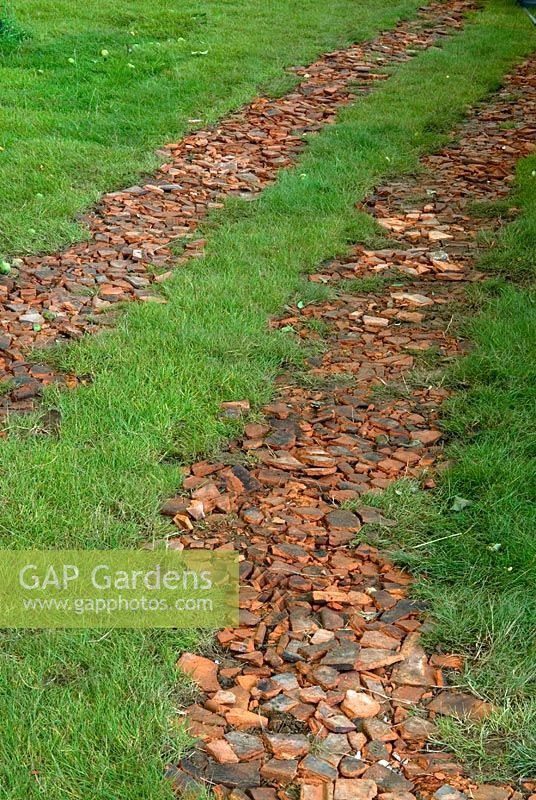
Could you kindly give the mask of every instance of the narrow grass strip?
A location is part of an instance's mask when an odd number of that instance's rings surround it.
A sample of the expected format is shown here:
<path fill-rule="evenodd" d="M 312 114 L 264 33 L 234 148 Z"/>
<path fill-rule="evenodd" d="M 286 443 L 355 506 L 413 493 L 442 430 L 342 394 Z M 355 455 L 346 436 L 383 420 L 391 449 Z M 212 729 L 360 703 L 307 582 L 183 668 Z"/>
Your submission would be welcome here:
<path fill-rule="evenodd" d="M 519 164 L 517 181 L 514 195 L 505 203 L 507 211 L 511 207 L 522 210 L 521 216 L 501 229 L 499 238 L 496 234 L 486 237 L 489 248 L 484 254 L 481 260 L 481 266 L 488 271 L 522 283 L 533 284 L 536 280 L 536 157 L 532 156 L 525 159 Z"/>
<path fill-rule="evenodd" d="M 158 509 L 161 498 L 175 490 L 181 479 L 177 461 L 214 447 L 234 430 L 216 417 L 220 401 L 248 397 L 255 406 L 270 397 L 272 377 L 283 359 L 299 360 L 299 350 L 291 335 L 270 333 L 265 320 L 301 287 L 299 273 L 315 268 L 322 259 L 344 251 L 347 242 L 374 236 L 373 222 L 353 207 L 379 180 L 417 167 L 420 154 L 444 141 L 448 130 L 468 106 L 496 87 L 506 69 L 535 44 L 525 16 L 504 0 L 492 0 L 462 34 L 404 66 L 376 94 L 346 110 L 337 126 L 325 130 L 313 143 L 297 169 L 285 174 L 258 202 L 226 208 L 211 234 L 206 257 L 179 272 L 166 289 L 168 305 L 130 306 L 116 331 L 65 350 L 60 358 L 65 367 L 94 375 L 92 385 L 70 393 L 47 392 L 46 405 L 62 411 L 62 429 L 58 440 L 38 434 L 37 418 L 15 419 L 0 452 L 1 530 L 5 546 L 128 546 L 164 532 Z M 166 787 L 155 780 L 160 767 L 160 740 L 170 702 L 173 650 L 185 645 L 178 635 L 114 633 L 100 641 L 88 634 L 5 634 L 0 659 L 0 691 L 9 715 L 9 734 L 0 741 L 1 784 L 10 798 L 127 798 L 170 796 Z"/>

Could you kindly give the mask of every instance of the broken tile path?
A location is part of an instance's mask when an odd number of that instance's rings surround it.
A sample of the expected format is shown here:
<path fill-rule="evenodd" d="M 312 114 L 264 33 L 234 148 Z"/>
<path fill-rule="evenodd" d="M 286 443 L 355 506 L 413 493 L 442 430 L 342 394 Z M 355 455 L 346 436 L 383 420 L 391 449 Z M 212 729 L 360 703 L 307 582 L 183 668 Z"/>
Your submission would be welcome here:
<path fill-rule="evenodd" d="M 449 146 L 423 160 L 424 174 L 378 188 L 364 205 L 394 240 L 391 248 L 373 251 L 357 246 L 348 258 L 327 263 L 308 279 L 335 287 L 336 299 L 302 308 L 291 307 L 271 323 L 276 328 L 291 327 L 307 341 L 318 339 L 318 321 L 328 333 L 322 354 L 310 356 L 306 384 L 285 373 L 279 379 L 279 398 L 264 409 L 264 421 L 247 424 L 243 438 L 232 443 L 217 463 L 202 461 L 184 470 L 182 493 L 166 502 L 161 513 L 171 516 L 179 531 L 167 543 L 171 548 L 237 549 L 241 556 L 240 626 L 217 633 L 221 654 L 214 659 L 183 653 L 177 665 L 199 683 L 200 699 L 179 714 L 176 724 L 186 724 L 196 743 L 191 752 L 166 770 L 178 794 L 194 796 L 206 783 L 219 799 L 244 800 L 294 800 L 299 789 L 301 800 L 411 800 L 417 797 L 439 800 L 519 800 L 536 787 L 527 783 L 518 787 L 477 785 L 447 751 L 431 743 L 439 715 L 481 720 L 492 711 L 488 702 L 455 689 L 462 658 L 452 654 L 427 654 L 420 644 L 423 605 L 407 596 L 411 578 L 372 545 L 359 543 L 361 527 L 394 524 L 360 499 L 365 492 L 385 489 L 395 478 L 410 477 L 430 487 L 441 464 L 441 430 L 437 414 L 448 391 L 422 374 L 421 359 L 448 359 L 460 355 L 461 345 L 449 331 L 453 302 L 462 301 L 468 283 L 483 279 L 474 267 L 477 232 L 499 221 L 478 219 L 467 212 L 473 201 L 497 200 L 509 193 L 517 160 L 534 150 L 536 130 L 536 60 L 536 56 L 521 65 L 492 99 L 474 110 Z M 370 293 L 346 282 L 381 276 L 386 284 Z M 247 414 L 248 402 L 223 403 L 222 415 Z"/>
<path fill-rule="evenodd" d="M 113 322 L 115 304 L 129 300 L 165 302 L 157 289 L 170 275 L 169 269 L 202 252 L 204 241 L 194 236 L 199 222 L 229 194 L 252 197 L 274 180 L 280 169 L 290 166 L 309 135 L 335 119 L 337 109 L 389 76 L 382 69 L 407 60 L 461 27 L 465 13 L 475 5 L 470 0 L 449 0 L 422 8 L 416 18 L 378 36 L 373 41 L 326 54 L 312 65 L 293 70 L 302 80 L 293 92 L 277 100 L 261 97 L 212 128 L 196 132 L 159 152 L 167 160 L 147 184 L 104 195 L 97 209 L 86 220 L 91 238 L 59 253 L 15 259 L 10 275 L 0 275 L 0 381 L 14 381 L 14 390 L 3 396 L 0 412 L 30 410 L 43 385 L 56 381 L 76 386 L 77 377 L 57 375 L 49 366 L 30 362 L 27 355 L 29 347 L 40 347 L 93 333 Z M 169 247 L 183 242 L 185 251 L 179 260 Z"/>
<path fill-rule="evenodd" d="M 385 489 L 395 478 L 412 477 L 431 487 L 441 459 L 440 405 L 448 392 L 424 380 L 417 367 L 428 359 L 457 357 L 462 345 L 449 333 L 452 302 L 463 299 L 465 285 L 482 277 L 472 268 L 476 234 L 484 223 L 466 214 L 470 201 L 500 198 L 508 192 L 516 161 L 533 148 L 536 114 L 533 60 L 520 67 L 501 93 L 471 116 L 456 143 L 423 161 L 430 174 L 380 188 L 364 204 L 396 243 L 381 252 L 356 247 L 350 258 L 325 264 L 310 280 L 334 286 L 338 298 L 322 304 L 290 308 L 271 325 L 293 329 L 305 340 L 318 339 L 319 322 L 328 333 L 323 354 L 310 356 L 306 389 L 288 374 L 279 379 L 279 399 L 264 409 L 265 421 L 246 425 L 244 438 L 231 444 L 219 463 L 200 462 L 185 471 L 182 493 L 166 502 L 162 510 L 179 528 L 167 545 L 176 548 L 235 548 L 242 554 L 240 627 L 217 633 L 221 654 L 216 660 L 184 653 L 178 665 L 199 683 L 200 699 L 178 716 L 177 725 L 186 722 L 197 746 L 166 773 L 179 794 L 197 794 L 203 784 L 230 800 L 294 800 L 298 785 L 302 800 L 406 800 L 434 795 L 437 800 L 516 800 L 522 796 L 510 787 L 476 786 L 448 753 L 429 743 L 438 714 L 481 718 L 491 711 L 486 701 L 448 689 L 461 661 L 455 654 L 426 654 L 419 644 L 423 607 L 407 596 L 411 579 L 371 545 L 355 544 L 362 526 L 393 524 L 359 499 L 367 491 Z M 451 0 L 424 8 L 419 16 L 370 42 L 326 55 L 310 67 L 295 70 L 303 82 L 284 99 L 261 98 L 213 128 L 197 132 L 161 151 L 167 162 L 149 184 L 106 195 L 88 222 L 91 239 L 56 255 L 18 259 L 11 274 L 0 278 L 2 313 L 0 379 L 14 378 L 16 388 L 4 401 L 4 409 L 29 410 L 43 383 L 66 379 L 25 360 L 26 348 L 98 331 L 119 300 L 162 300 L 155 289 L 176 262 L 169 244 L 182 240 L 186 248 L 178 263 L 201 254 L 204 242 L 194 237 L 198 222 L 228 195 L 254 196 L 292 162 L 308 134 L 334 120 L 336 109 L 388 76 L 378 69 L 406 59 L 461 26 L 469 1 Z M 368 293 L 345 281 L 383 275 L 385 287 Z M 246 401 L 224 403 L 223 415 L 247 413 Z M 340 507 L 352 500 L 354 511 Z"/>

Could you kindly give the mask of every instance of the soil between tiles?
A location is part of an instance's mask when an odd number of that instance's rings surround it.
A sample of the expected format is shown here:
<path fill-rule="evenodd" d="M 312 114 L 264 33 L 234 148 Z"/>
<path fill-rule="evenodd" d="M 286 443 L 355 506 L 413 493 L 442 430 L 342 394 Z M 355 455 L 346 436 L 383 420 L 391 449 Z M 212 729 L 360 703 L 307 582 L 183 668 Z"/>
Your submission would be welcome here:
<path fill-rule="evenodd" d="M 309 359 L 308 387 L 299 386 L 292 375 L 280 375 L 278 400 L 264 408 L 265 421 L 246 425 L 244 439 L 233 442 L 218 463 L 202 461 L 185 469 L 183 492 L 162 507 L 180 531 L 166 543 L 171 548 L 236 548 L 241 554 L 240 626 L 217 633 L 222 655 L 216 660 L 184 653 L 177 665 L 198 682 L 202 698 L 179 716 L 197 742 L 191 753 L 166 772 L 178 794 L 194 795 L 205 784 L 219 797 L 240 800 L 294 799 L 298 785 L 302 800 L 409 800 L 432 796 L 437 800 L 521 800 L 523 794 L 512 787 L 477 785 L 449 753 L 429 743 L 439 715 L 480 720 L 493 711 L 485 700 L 451 689 L 462 660 L 452 653 L 427 655 L 419 643 L 425 608 L 407 595 L 411 579 L 373 546 L 357 542 L 363 524 L 395 524 L 359 501 L 364 492 L 383 489 L 399 477 L 412 477 L 431 488 L 442 458 L 439 408 L 448 391 L 419 376 L 419 363 L 458 357 L 463 346 L 449 332 L 453 302 L 462 301 L 467 284 L 484 277 L 473 268 L 478 231 L 499 221 L 473 218 L 467 209 L 474 200 L 496 200 L 508 195 L 517 160 L 533 150 L 536 127 L 535 57 L 521 65 L 492 99 L 472 112 L 453 143 L 423 161 L 425 175 L 378 188 L 364 205 L 396 240 L 392 248 L 373 252 L 357 245 L 350 257 L 326 264 L 308 279 L 338 288 L 337 300 L 292 310 L 272 321 L 274 327 L 292 326 L 305 340 L 317 337 L 310 320 L 321 321 L 328 333 L 323 354 Z M 384 277 L 383 288 L 367 293 L 344 281 Z M 221 414 L 234 416 L 247 412 L 248 401 L 224 403 Z M 355 512 L 340 506 L 350 500 Z"/>
<path fill-rule="evenodd" d="M 55 382 L 77 385 L 77 377 L 57 374 L 47 365 L 31 363 L 26 355 L 30 347 L 41 347 L 93 333 L 112 323 L 117 303 L 132 300 L 143 302 L 165 302 L 157 287 L 168 277 L 170 268 L 202 253 L 204 241 L 195 237 L 195 229 L 210 210 L 221 207 L 223 199 L 230 194 L 252 198 L 275 179 L 280 169 L 290 166 L 309 135 L 335 119 L 337 109 L 370 90 L 375 83 L 389 78 L 382 68 L 411 59 L 416 52 L 429 47 L 462 26 L 465 13 L 475 6 L 471 0 L 447 0 L 422 8 L 417 17 L 381 34 L 370 42 L 329 53 L 311 65 L 294 69 L 302 80 L 293 92 L 277 100 L 261 97 L 214 128 L 200 130 L 159 152 L 167 160 L 148 183 L 105 195 L 97 209 L 86 219 L 91 239 L 50 256 L 30 256 L 14 260 L 11 274 L 0 276 L 0 382 L 13 381 L 14 389 L 2 397 L 0 413 L 30 411 L 43 385 Z M 172 253 L 176 245 L 185 247 L 181 259 Z"/>

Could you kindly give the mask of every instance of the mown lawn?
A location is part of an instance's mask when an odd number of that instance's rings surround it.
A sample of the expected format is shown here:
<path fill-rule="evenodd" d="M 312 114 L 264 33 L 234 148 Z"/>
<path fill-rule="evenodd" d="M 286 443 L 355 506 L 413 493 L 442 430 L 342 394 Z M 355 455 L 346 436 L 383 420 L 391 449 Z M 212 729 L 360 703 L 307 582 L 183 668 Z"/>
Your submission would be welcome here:
<path fill-rule="evenodd" d="M 47 391 L 44 404 L 61 410 L 62 425 L 59 439 L 33 435 L 34 418 L 14 419 L 0 450 L 0 532 L 5 547 L 131 547 L 148 537 L 158 537 L 167 529 L 158 512 L 160 501 L 178 488 L 180 461 L 213 449 L 234 429 L 217 418 L 220 401 L 248 397 L 255 408 L 269 397 L 274 374 L 283 359 L 301 360 L 299 347 L 290 334 L 270 333 L 265 321 L 295 293 L 305 291 L 299 274 L 316 268 L 320 260 L 345 251 L 348 242 L 375 236 L 372 220 L 355 210 L 355 202 L 386 176 L 414 169 L 421 153 L 439 145 L 466 108 L 498 85 L 502 74 L 535 43 L 525 16 L 506 0 L 491 0 L 463 33 L 401 67 L 376 93 L 341 113 L 340 122 L 313 140 L 298 169 L 287 172 L 257 202 L 227 206 L 210 229 L 206 257 L 179 271 L 166 288 L 168 305 L 131 305 L 115 331 L 66 349 L 57 358 L 67 368 L 94 375 L 92 384 L 72 392 Z M 4 731 L 0 741 L 0 795 L 13 800 L 88 798 L 95 800 L 163 798 L 171 795 L 161 779 L 162 752 L 175 752 L 181 743 L 174 727 L 167 724 L 173 709 L 173 663 L 178 649 L 188 645 L 183 634 L 117 632 L 103 636 L 90 633 L 3 633 L 0 642 L 0 693 Z M 311 24 L 342 26 L 348 35 L 348 12 L 342 4 L 294 4 L 272 3 L 263 13 L 311 14 Z M 305 45 L 297 35 L 293 54 L 282 22 L 279 33 L 252 34 L 258 55 L 280 36 L 280 60 L 271 62 L 272 76 Z M 371 2 L 352 12 L 355 32 L 393 21 L 395 5 L 386 10 Z M 232 30 L 252 23 L 238 18 L 246 5 L 232 5 Z M 254 85 L 241 74 L 242 86 L 233 97 L 234 104 Z M 221 110 L 230 99 L 208 102 L 209 88 L 205 87 L 205 106 Z M 50 230 L 60 232 L 51 205 Z M 58 5 L 58 14 L 73 12 Z"/>
<path fill-rule="evenodd" d="M 141 170 L 152 170 L 157 162 L 152 150 L 168 141 L 176 141 L 188 130 L 209 122 L 250 99 L 259 89 L 278 92 L 292 85 L 292 78 L 283 71 L 286 66 L 310 62 L 322 51 L 373 35 L 381 27 L 391 27 L 400 16 L 415 11 L 419 0 L 393 0 L 380 4 L 372 0 L 340 0 L 300 2 L 296 0 L 189 0 L 161 3 L 144 0 L 93 0 L 77 3 L 60 0 L 15 0 L 2 15 L 17 20 L 0 39 L 0 157 L 0 255 L 53 248 L 84 235 L 72 218 L 96 199 L 102 191 L 135 183 Z M 18 26 L 29 37 L 11 45 Z"/>

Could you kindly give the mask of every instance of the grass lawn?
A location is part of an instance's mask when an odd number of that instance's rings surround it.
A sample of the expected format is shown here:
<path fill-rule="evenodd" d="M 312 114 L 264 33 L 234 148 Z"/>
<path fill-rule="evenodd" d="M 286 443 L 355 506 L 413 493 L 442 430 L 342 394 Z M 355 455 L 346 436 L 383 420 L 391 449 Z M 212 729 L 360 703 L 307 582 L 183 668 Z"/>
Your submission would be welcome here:
<path fill-rule="evenodd" d="M 321 259 L 343 252 L 349 241 L 369 240 L 376 234 L 372 221 L 354 207 L 379 180 L 417 167 L 419 155 L 445 141 L 448 130 L 469 105 L 497 86 L 502 74 L 535 44 L 527 18 L 507 0 L 491 0 L 463 33 L 401 67 L 377 92 L 341 113 L 340 122 L 313 140 L 298 169 L 283 173 L 277 183 L 253 203 L 230 202 L 210 227 L 206 257 L 179 271 L 166 287 L 168 305 L 131 305 L 115 330 L 60 351 L 56 358 L 67 368 L 94 375 L 92 384 L 71 392 L 46 391 L 45 405 L 62 411 L 61 437 L 54 439 L 32 433 L 35 418 L 14 419 L 0 450 L 0 533 L 5 546 L 63 547 L 134 546 L 147 537 L 160 537 L 168 524 L 157 514 L 161 500 L 178 488 L 180 462 L 217 446 L 223 437 L 233 434 L 233 424 L 217 420 L 220 401 L 249 397 L 254 408 L 270 397 L 273 374 L 284 359 L 300 362 L 299 346 L 291 334 L 269 332 L 265 321 L 294 294 L 306 291 L 299 274 L 316 268 Z M 4 633 L 0 640 L 0 692 L 4 733 L 0 739 L 0 795 L 13 800 L 88 798 L 95 800 L 165 798 L 171 794 L 160 779 L 163 748 L 176 750 L 181 741 L 166 723 L 172 709 L 173 663 L 177 650 L 186 644 L 184 634 L 116 632 L 102 638 L 92 633 Z M 349 17 L 341 3 L 319 10 L 308 9 L 318 25 Z M 383 16 L 376 10 L 376 26 L 395 16 L 392 7 Z M 303 7 L 281 2 L 269 5 L 274 10 L 287 6 L 304 15 Z M 238 5 L 234 7 L 232 29 L 241 24 Z M 260 36 L 257 57 L 266 58 Z M 297 38 L 296 51 L 306 43 Z"/>
<path fill-rule="evenodd" d="M 176 141 L 188 130 L 210 122 L 252 98 L 259 88 L 278 93 L 292 85 L 293 79 L 282 70 L 289 65 L 307 63 L 322 51 L 374 35 L 380 27 L 388 27 L 419 6 L 419 0 L 389 0 L 389 4 L 368 0 L 340 0 L 300 2 L 296 0 L 184 0 L 179 3 L 155 3 L 148 0 L 93 0 L 74 4 L 65 0 L 13 0 L 16 23 L 30 37 L 13 46 L 13 24 L 0 39 L 0 233 L 0 254 L 52 249 L 83 236 L 83 229 L 72 221 L 76 214 L 96 200 L 101 192 L 134 183 L 142 170 L 152 170 L 157 163 L 152 150 L 168 141 Z"/>
<path fill-rule="evenodd" d="M 415 493 L 410 484 L 388 492 L 380 501 L 401 519 L 395 533 L 396 543 L 404 545 L 401 560 L 423 576 L 416 591 L 430 602 L 437 624 L 430 641 L 468 656 L 464 684 L 497 705 L 497 712 L 481 727 L 443 723 L 443 733 L 453 748 L 488 779 L 536 776 L 536 460 L 536 155 L 520 162 L 514 204 L 523 210 L 518 219 L 502 229 L 493 247 L 482 256 L 482 266 L 503 276 L 471 288 L 469 310 L 480 312 L 463 323 L 462 331 L 475 344 L 472 353 L 455 366 L 449 377 L 458 390 L 446 409 L 444 425 L 453 439 L 449 450 L 455 462 L 435 494 Z M 451 509 L 455 495 L 472 501 L 462 512 L 454 513 Z M 450 537 L 424 548 L 423 542 Z M 509 285 L 504 279 L 514 277 L 522 283 Z"/>

